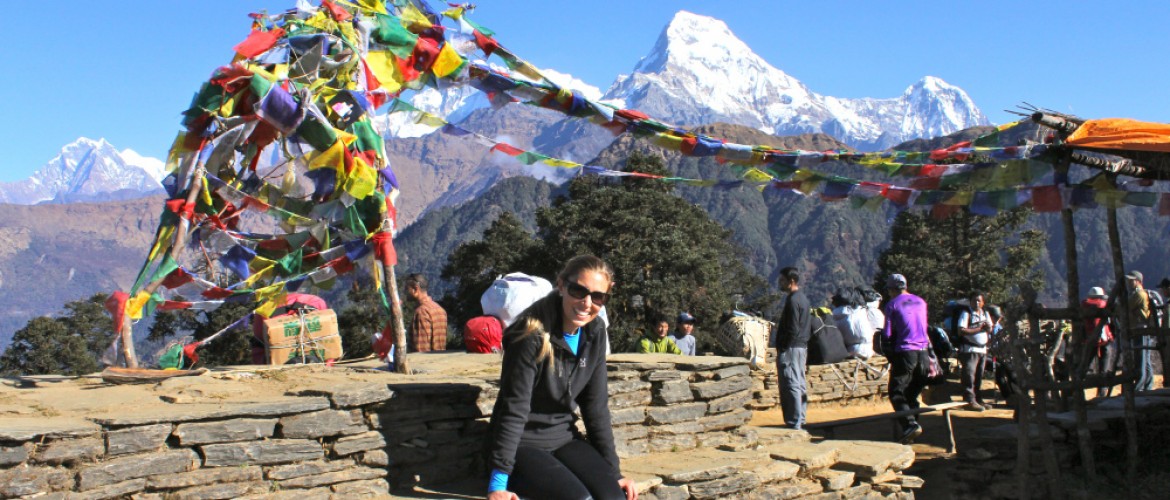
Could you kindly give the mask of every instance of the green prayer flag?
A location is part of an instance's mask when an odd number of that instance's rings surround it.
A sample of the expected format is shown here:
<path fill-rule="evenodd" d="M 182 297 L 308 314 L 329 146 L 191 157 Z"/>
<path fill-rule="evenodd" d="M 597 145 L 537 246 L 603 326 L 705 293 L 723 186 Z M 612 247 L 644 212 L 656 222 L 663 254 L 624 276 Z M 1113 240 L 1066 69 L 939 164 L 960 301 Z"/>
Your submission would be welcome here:
<path fill-rule="evenodd" d="M 419 36 L 411 32 L 404 27 L 400 19 L 391 15 L 376 14 L 376 26 L 371 35 L 373 40 L 384 45 L 396 56 L 401 59 L 409 58 L 413 51 Z"/>

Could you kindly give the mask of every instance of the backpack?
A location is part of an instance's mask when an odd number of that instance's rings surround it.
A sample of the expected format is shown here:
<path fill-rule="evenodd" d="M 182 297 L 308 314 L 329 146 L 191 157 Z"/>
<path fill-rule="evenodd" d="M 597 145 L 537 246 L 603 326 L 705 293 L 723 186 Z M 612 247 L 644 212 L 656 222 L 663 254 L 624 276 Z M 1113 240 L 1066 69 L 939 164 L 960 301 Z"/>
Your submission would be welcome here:
<path fill-rule="evenodd" d="M 963 300 L 949 300 L 944 307 L 943 312 L 944 316 L 943 325 L 944 329 L 950 340 L 954 341 L 947 344 L 952 344 L 956 342 L 959 344 L 970 344 L 966 336 L 962 335 L 959 329 L 959 319 L 962 314 L 966 313 L 970 316 L 972 310 L 967 302 L 964 298 Z"/>
<path fill-rule="evenodd" d="M 810 321 L 811 334 L 808 346 L 808 352 L 807 365 L 835 364 L 844 360 L 849 356 L 842 334 L 835 324 L 831 312 L 826 308 L 812 309 Z"/>
<path fill-rule="evenodd" d="M 1150 326 L 1160 328 L 1165 326 L 1166 316 L 1165 300 L 1157 290 L 1146 290 L 1149 299 L 1150 317 Z"/>

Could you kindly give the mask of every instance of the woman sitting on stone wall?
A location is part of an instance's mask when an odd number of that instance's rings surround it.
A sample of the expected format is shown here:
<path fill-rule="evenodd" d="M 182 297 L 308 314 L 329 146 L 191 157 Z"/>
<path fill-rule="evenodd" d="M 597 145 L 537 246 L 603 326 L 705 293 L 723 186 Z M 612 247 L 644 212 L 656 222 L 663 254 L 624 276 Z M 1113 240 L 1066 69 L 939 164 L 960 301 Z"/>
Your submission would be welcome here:
<path fill-rule="evenodd" d="M 622 476 L 615 449 L 608 404 L 605 328 L 597 314 L 608 299 L 614 273 L 609 265 L 597 257 L 585 255 L 570 259 L 557 277 L 557 289 L 529 307 L 505 332 L 500 388 L 490 423 L 491 439 L 489 461 L 491 469 L 487 499 L 492 500 L 510 500 L 522 497 L 537 499 L 576 499 L 635 500 L 637 496 L 633 481 Z M 579 407 L 586 431 L 585 437 L 578 433 L 573 414 L 573 407 Z"/>

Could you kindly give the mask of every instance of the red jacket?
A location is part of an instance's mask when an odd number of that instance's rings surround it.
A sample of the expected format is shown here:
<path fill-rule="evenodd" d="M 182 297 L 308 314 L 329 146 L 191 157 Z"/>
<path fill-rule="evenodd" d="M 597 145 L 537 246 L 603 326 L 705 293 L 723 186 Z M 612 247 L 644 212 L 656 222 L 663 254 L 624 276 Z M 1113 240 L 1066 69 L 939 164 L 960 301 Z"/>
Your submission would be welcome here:
<path fill-rule="evenodd" d="M 1107 303 L 1106 299 L 1089 297 L 1083 300 L 1081 304 L 1082 309 L 1087 313 L 1093 314 L 1093 317 L 1088 317 L 1084 319 L 1084 324 L 1086 339 L 1086 343 L 1097 344 L 1102 337 L 1101 330 L 1103 329 L 1107 338 L 1111 340 L 1113 337 L 1109 326 L 1105 319 L 1104 311 Z"/>

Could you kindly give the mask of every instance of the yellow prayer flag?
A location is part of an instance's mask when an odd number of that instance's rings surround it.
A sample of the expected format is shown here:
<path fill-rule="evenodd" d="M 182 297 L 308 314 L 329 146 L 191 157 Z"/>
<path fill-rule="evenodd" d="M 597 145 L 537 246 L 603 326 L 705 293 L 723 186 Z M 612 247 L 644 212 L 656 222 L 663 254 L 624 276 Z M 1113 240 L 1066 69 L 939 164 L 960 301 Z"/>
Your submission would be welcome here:
<path fill-rule="evenodd" d="M 671 135 L 662 133 L 655 134 L 651 140 L 652 143 L 660 147 L 668 149 L 672 151 L 680 151 L 683 140 L 681 137 Z"/>
<path fill-rule="evenodd" d="M 1110 190 L 1106 191 L 1102 190 L 1098 190 L 1094 194 L 1095 201 L 1106 208 L 1118 208 L 1123 205 L 1123 200 L 1127 194 L 1125 191 L 1117 190 Z"/>
<path fill-rule="evenodd" d="M 275 265 L 271 265 L 251 274 L 248 278 L 244 280 L 245 286 L 249 288 L 253 287 L 257 283 L 265 280 L 274 274 Z M 259 258 L 257 256 L 254 260 Z M 271 263 L 270 259 L 268 262 Z"/>
<path fill-rule="evenodd" d="M 1098 175 L 1091 179 L 1091 180 L 1088 184 L 1100 192 L 1111 191 L 1115 190 L 1116 188 L 1113 182 L 1104 175 Z"/>
<path fill-rule="evenodd" d="M 442 47 L 433 65 L 432 70 L 434 74 L 440 77 L 447 77 L 457 72 L 465 65 L 466 61 L 456 52 L 451 43 L 445 43 Z"/>
<path fill-rule="evenodd" d="M 441 127 L 449 123 L 441 117 L 425 112 L 419 112 L 419 116 L 415 121 L 416 123 L 433 127 Z"/>
<path fill-rule="evenodd" d="M 542 160 L 545 164 L 553 167 L 570 168 L 576 168 L 581 166 L 581 164 L 566 160 L 554 158 L 549 158 Z"/>
<path fill-rule="evenodd" d="M 958 206 L 969 206 L 975 193 L 971 191 L 958 191 L 950 198 L 941 203 L 945 205 Z"/>
<path fill-rule="evenodd" d="M 456 20 L 460 19 L 463 15 L 464 9 L 463 7 L 457 7 L 446 10 L 441 14 L 447 17 Z"/>
<path fill-rule="evenodd" d="M 176 226 L 172 225 L 161 227 L 157 238 L 148 255 L 147 260 L 152 262 L 164 248 L 169 248 L 176 230 Z"/>
<path fill-rule="evenodd" d="M 813 178 L 802 182 L 798 190 L 807 195 L 811 195 L 823 181 Z"/>
<path fill-rule="evenodd" d="M 403 77 L 395 62 L 395 56 L 389 51 L 371 51 L 367 53 L 366 62 L 370 70 L 385 89 L 390 93 L 397 93 L 402 87 Z"/>
<path fill-rule="evenodd" d="M 750 168 L 744 173 L 743 178 L 746 181 L 756 183 L 762 183 L 774 180 L 773 176 L 756 168 Z"/>
<path fill-rule="evenodd" d="M 136 295 L 127 302 L 126 310 L 130 318 L 136 320 L 143 318 L 143 309 L 152 296 L 144 291 L 139 291 Z"/>
<path fill-rule="evenodd" d="M 337 139 L 326 151 L 318 153 L 310 153 L 309 169 L 313 170 L 327 167 L 342 171 L 344 167 L 344 146 L 343 141 Z"/>
<path fill-rule="evenodd" d="M 431 28 L 433 25 L 427 17 L 412 4 L 408 4 L 404 5 L 401 9 L 399 17 L 404 21 L 406 21 L 408 26 L 414 27 Z"/>
<path fill-rule="evenodd" d="M 354 157 L 354 167 L 345 178 L 342 188 L 355 199 L 364 199 L 373 193 L 376 187 L 377 179 L 377 172 L 369 166 L 360 158 Z"/>

